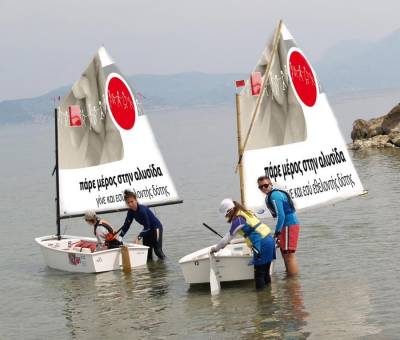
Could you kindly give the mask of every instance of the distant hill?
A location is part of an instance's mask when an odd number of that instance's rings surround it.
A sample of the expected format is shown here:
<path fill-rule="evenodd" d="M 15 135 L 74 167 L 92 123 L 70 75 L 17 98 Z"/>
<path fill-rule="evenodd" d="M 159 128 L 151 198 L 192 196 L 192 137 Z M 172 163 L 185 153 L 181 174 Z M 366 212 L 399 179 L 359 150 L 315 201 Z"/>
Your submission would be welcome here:
<path fill-rule="evenodd" d="M 400 30 L 397 30 L 384 38 L 375 42 L 368 42 L 355 40 L 342 42 L 330 48 L 315 66 L 317 74 L 323 83 L 326 90 L 331 93 L 379 89 L 400 88 L 400 65 L 399 61 L 400 51 Z"/>
<path fill-rule="evenodd" d="M 38 97 L 13 100 L 7 100 L 0 102 L 0 124 L 9 123 L 14 123 L 32 121 L 38 118 L 38 117 L 49 116 L 54 112 L 54 98 L 59 95 L 63 96 L 71 87 L 63 87 Z"/>
<path fill-rule="evenodd" d="M 400 88 L 400 64 L 398 60 L 400 55 L 400 30 L 398 30 L 378 41 L 370 42 L 355 40 L 341 42 L 328 50 L 318 63 L 314 63 L 315 69 L 324 86 L 325 90 L 330 94 L 358 91 L 373 90 L 395 89 Z M 222 104 L 234 104 L 234 80 L 243 79 L 244 74 L 210 74 L 194 72 L 169 75 L 138 75 L 127 77 L 137 91 L 144 95 L 143 105 L 146 111 L 164 108 L 181 108 L 197 106 L 206 106 Z M 0 101 L 0 124 L 30 121 L 48 117 L 53 113 L 53 97 L 62 96 L 70 90 L 71 84 L 52 91 L 44 95 L 34 98 Z"/>
<path fill-rule="evenodd" d="M 227 103 L 234 103 L 234 80 L 243 79 L 243 74 L 209 74 L 192 72 L 170 75 L 137 75 L 128 77 L 128 79 L 137 92 L 139 92 L 144 96 L 143 103 L 145 110 L 153 110 L 163 108 L 181 108 L 193 106 L 217 105 Z M 0 124 L 9 123 L 25 122 L 49 117 L 53 112 L 55 97 L 64 95 L 71 89 L 71 85 L 56 89 L 39 97 L 14 100 L 8 100 L 0 102 Z"/>
<path fill-rule="evenodd" d="M 184 73 L 172 75 L 138 75 L 129 77 L 129 80 L 136 90 L 142 93 L 145 97 L 144 105 L 150 107 L 183 107 L 205 105 L 216 105 L 230 102 L 234 103 L 234 94 L 235 92 L 234 81 L 240 79 L 244 79 L 244 74 L 210 74 L 193 72 L 195 73 Z"/>

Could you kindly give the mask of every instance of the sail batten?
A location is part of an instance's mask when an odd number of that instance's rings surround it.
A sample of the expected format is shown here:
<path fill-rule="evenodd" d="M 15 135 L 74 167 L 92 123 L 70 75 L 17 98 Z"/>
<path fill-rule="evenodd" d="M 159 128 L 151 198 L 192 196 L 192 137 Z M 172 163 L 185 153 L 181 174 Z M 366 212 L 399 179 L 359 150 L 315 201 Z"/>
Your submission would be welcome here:
<path fill-rule="evenodd" d="M 275 187 L 286 190 L 292 197 L 297 209 L 304 209 L 329 202 L 335 202 L 362 194 L 364 189 L 355 169 L 338 125 L 316 73 L 285 25 L 281 21 L 277 28 L 278 38 L 267 45 L 253 71 L 261 73 L 265 80 L 259 95 L 252 95 L 251 82 L 247 81 L 237 100 L 237 104 L 240 109 L 241 140 L 246 140 L 245 146 L 239 152 L 239 159 L 242 163 L 241 172 L 242 184 L 246 206 L 260 214 L 265 211 L 264 195 L 257 189 L 257 177 L 264 175 L 270 177 Z"/>
<path fill-rule="evenodd" d="M 58 112 L 57 130 L 58 134 L 60 218 L 82 216 L 83 212 L 89 209 L 101 212 L 121 211 L 126 208 L 123 195 L 125 188 L 134 191 L 140 203 L 150 206 L 173 204 L 180 202 L 176 189 L 155 138 L 148 120 L 141 107 L 138 97 L 104 47 L 101 47 L 79 79 L 74 84 L 70 92 L 61 100 Z"/>

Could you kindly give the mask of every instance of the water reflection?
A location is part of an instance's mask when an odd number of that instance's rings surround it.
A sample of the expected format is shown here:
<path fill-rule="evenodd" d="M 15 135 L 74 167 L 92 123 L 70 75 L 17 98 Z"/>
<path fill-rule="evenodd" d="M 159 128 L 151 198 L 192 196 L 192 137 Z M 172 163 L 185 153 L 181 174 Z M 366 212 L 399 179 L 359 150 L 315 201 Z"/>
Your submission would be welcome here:
<path fill-rule="evenodd" d="M 320 278 L 315 284 L 315 290 L 309 291 L 308 302 L 308 309 L 310 313 L 307 325 L 305 329 L 310 331 L 313 339 L 361 338 L 367 335 L 378 334 L 381 330 L 378 325 L 370 321 L 369 315 L 374 311 L 370 300 L 369 288 L 364 279 L 342 279 L 338 278 L 334 281 L 330 280 L 323 283 Z"/>
<path fill-rule="evenodd" d="M 228 196 L 238 197 L 237 181 L 232 170 L 219 172 L 214 169 L 231 169 L 236 152 L 232 112 L 208 112 L 166 114 L 160 113 L 154 121 L 156 131 L 171 131 L 164 125 L 173 124 L 176 132 L 172 139 L 170 133 L 158 136 L 185 204 L 157 209 L 166 225 L 165 248 L 170 259 L 164 264 L 156 262 L 129 275 L 118 272 L 91 275 L 62 273 L 44 267 L 40 252 L 32 240 L 35 236 L 45 235 L 54 230 L 53 197 L 54 186 L 47 176 L 52 162 L 48 155 L 52 152 L 48 127 L 7 128 L 1 136 L 3 142 L 16 141 L 11 153 L 4 148 L 2 154 L 10 168 L 5 168 L 1 183 L 4 195 L 1 205 L 0 224 L 11 231 L 0 253 L 2 257 L 2 308 L 0 326 L 2 333 L 11 339 L 46 339 L 51 338 L 98 339 L 158 339 L 236 339 L 285 338 L 332 339 L 345 338 L 396 339 L 399 333 L 399 308 L 400 294 L 398 288 L 400 254 L 397 250 L 400 240 L 398 231 L 400 188 L 399 176 L 400 149 L 369 150 L 351 152 L 357 170 L 369 195 L 301 213 L 302 229 L 298 253 L 301 275 L 296 282 L 284 279 L 283 263 L 278 261 L 270 290 L 257 293 L 252 282 L 236 285 L 223 285 L 221 296 L 211 299 L 208 286 L 188 289 L 178 264 L 179 257 L 216 242 L 216 238 L 203 229 L 201 221 L 212 223 L 221 234 L 226 229 L 216 209 L 221 199 L 221 189 Z M 18 193 L 27 193 L 28 210 L 15 209 Z M 81 221 L 70 220 L 68 232 L 80 234 L 82 230 Z M 220 139 L 221 126 L 232 123 L 232 136 Z M 30 144 L 33 134 L 37 141 L 35 158 Z M 177 138 L 188 144 L 176 153 Z M 122 217 L 111 215 L 117 226 Z M 216 159 L 212 167 L 206 159 Z M 199 120 L 199 124 L 193 125 L 193 117 Z M 23 166 L 28 159 L 32 167 Z M 24 218 L 31 223 L 20 223 Z"/>
<path fill-rule="evenodd" d="M 302 290 L 299 278 L 283 279 L 274 274 L 271 286 L 262 291 L 257 292 L 254 287 L 254 282 L 250 281 L 239 283 L 223 284 L 220 296 L 211 297 L 209 285 L 194 285 L 187 292 L 185 303 L 185 314 L 187 319 L 191 320 L 190 325 L 195 334 L 199 333 L 205 336 L 222 332 L 228 337 L 247 339 L 260 339 L 264 338 L 273 339 L 303 339 L 308 337 L 309 333 L 303 331 L 308 314 L 305 309 Z"/>
<path fill-rule="evenodd" d="M 299 277 L 289 278 L 282 280 L 275 277 L 275 281 L 267 291 L 257 293 L 255 296 L 256 300 L 256 311 L 252 320 L 252 326 L 253 330 L 243 336 L 244 339 L 266 338 L 267 339 L 304 339 L 308 337 L 309 333 L 303 331 L 308 314 L 305 310 L 302 287 L 301 289 Z"/>
<path fill-rule="evenodd" d="M 150 330 L 158 327 L 166 322 L 166 318 L 154 317 L 166 310 L 168 298 L 164 298 L 168 295 L 168 266 L 160 261 L 155 263 L 150 263 L 147 267 L 135 269 L 129 274 L 118 271 L 96 274 L 67 274 L 49 270 L 47 279 L 55 285 L 47 285 L 61 293 L 64 302 L 62 311 L 66 321 L 66 326 L 72 339 L 101 338 L 111 338 L 117 336 L 124 338 L 132 338 L 132 334 L 144 336 L 148 335 Z"/>

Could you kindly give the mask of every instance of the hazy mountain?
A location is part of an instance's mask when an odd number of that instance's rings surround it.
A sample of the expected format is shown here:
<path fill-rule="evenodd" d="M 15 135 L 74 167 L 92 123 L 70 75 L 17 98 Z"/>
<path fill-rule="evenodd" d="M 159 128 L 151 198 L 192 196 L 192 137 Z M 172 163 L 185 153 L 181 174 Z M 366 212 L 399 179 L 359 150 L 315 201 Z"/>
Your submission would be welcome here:
<path fill-rule="evenodd" d="M 234 103 L 234 94 L 235 92 L 234 81 L 240 79 L 244 79 L 244 74 L 216 74 L 194 73 L 181 73 L 183 74 L 167 75 L 163 76 L 159 75 L 137 75 L 128 78 L 134 88 L 145 96 L 144 106 L 155 107 L 161 106 L 178 107 L 182 107 L 204 105 L 215 105 L 230 102 Z"/>
<path fill-rule="evenodd" d="M 334 46 L 326 52 L 319 62 L 315 63 L 315 69 L 325 88 L 329 94 L 345 92 L 369 90 L 379 90 L 391 88 L 400 88 L 400 65 L 398 61 L 400 54 L 400 30 L 398 30 L 378 41 L 370 42 L 356 40 L 344 41 Z M 234 80 L 243 79 L 244 74 L 216 74 L 194 73 L 184 73 L 172 75 L 135 75 L 128 78 L 134 88 L 144 96 L 143 104 L 146 111 L 168 107 L 183 108 L 193 106 L 199 106 L 223 104 L 234 104 Z M 7 123 L 29 121 L 48 117 L 52 114 L 54 97 L 62 96 L 71 89 L 70 85 L 59 88 L 39 97 L 26 99 L 4 101 L 0 103 L 0 123 Z"/>
<path fill-rule="evenodd" d="M 342 92 L 366 90 L 377 89 L 400 88 L 400 65 L 399 61 L 400 51 L 400 29 L 384 38 L 375 42 L 355 41 L 344 41 L 332 47 L 315 66 L 316 71 L 323 83 L 325 88 L 329 92 Z"/>
<path fill-rule="evenodd" d="M 192 106 L 216 105 L 227 103 L 234 103 L 234 80 L 243 79 L 243 75 L 237 74 L 216 74 L 194 73 L 184 73 L 172 75 L 138 75 L 127 77 L 135 90 L 144 96 L 143 103 L 145 110 L 152 110 L 165 107 L 172 108 L 172 107 L 181 108 Z M 29 121 L 41 119 L 48 117 L 54 112 L 54 98 L 65 95 L 71 89 L 71 85 L 59 88 L 41 96 L 33 98 L 15 100 L 11 100 L 0 102 L 0 123 L 11 123 Z"/>
<path fill-rule="evenodd" d="M 54 112 L 54 98 L 59 95 L 63 96 L 71 87 L 63 87 L 52 91 L 39 97 L 22 99 L 12 100 L 7 100 L 0 102 L 0 123 L 12 123 L 30 121 L 37 119 L 38 117 L 49 116 Z"/>

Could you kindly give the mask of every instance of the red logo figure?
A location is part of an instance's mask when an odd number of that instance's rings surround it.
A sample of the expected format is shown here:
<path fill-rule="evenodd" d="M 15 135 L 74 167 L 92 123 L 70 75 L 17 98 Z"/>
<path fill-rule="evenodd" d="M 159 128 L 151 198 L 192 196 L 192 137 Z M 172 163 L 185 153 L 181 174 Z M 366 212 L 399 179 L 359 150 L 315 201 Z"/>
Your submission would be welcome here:
<path fill-rule="evenodd" d="M 70 264 L 75 265 L 76 265 L 80 264 L 81 260 L 80 262 L 80 257 L 79 257 L 74 254 L 68 254 L 69 262 Z"/>
<path fill-rule="evenodd" d="M 250 75 L 251 87 L 251 92 L 253 96 L 257 96 L 260 94 L 261 90 L 262 80 L 261 73 L 259 72 L 252 72 L 251 77 Z"/>
<path fill-rule="evenodd" d="M 117 124 L 122 128 L 126 130 L 131 130 L 135 123 L 136 115 L 135 109 L 134 100 L 129 89 L 125 83 L 119 78 L 114 76 L 109 80 L 107 92 L 109 107 L 112 114 Z"/>
<path fill-rule="evenodd" d="M 70 106 L 69 107 L 69 114 L 70 126 L 82 126 L 80 106 L 78 105 L 72 105 Z"/>
<path fill-rule="evenodd" d="M 310 66 L 304 56 L 298 51 L 295 51 L 290 54 L 289 61 L 290 74 L 293 85 L 298 96 L 305 105 L 311 107 L 315 104 L 317 96 L 317 88 L 316 81 Z"/>

